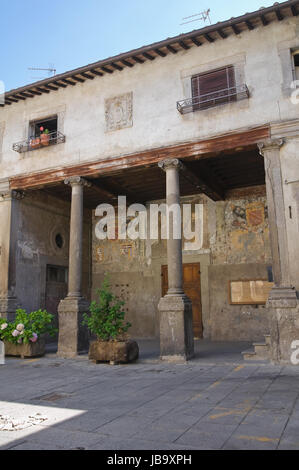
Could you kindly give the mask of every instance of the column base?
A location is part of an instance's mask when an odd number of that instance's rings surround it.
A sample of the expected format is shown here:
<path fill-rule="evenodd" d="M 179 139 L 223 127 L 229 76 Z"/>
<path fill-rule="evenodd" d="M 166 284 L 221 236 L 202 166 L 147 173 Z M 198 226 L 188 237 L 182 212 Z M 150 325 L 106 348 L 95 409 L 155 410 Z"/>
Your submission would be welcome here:
<path fill-rule="evenodd" d="M 160 356 L 161 360 L 169 362 L 184 362 L 191 359 L 194 355 L 193 317 L 192 312 L 192 304 L 189 298 L 184 294 L 182 295 L 167 295 L 160 299 L 158 307 L 160 314 Z"/>
<path fill-rule="evenodd" d="M 294 362 L 294 353 L 298 350 L 297 358 L 299 359 L 299 346 L 294 345 L 299 342 L 299 301 L 297 298 L 297 294 L 295 289 L 290 287 L 274 287 L 271 292 L 267 304 L 268 309 L 269 307 L 270 323 L 271 349 L 271 361 L 277 364 L 281 364 L 299 365 L 299 361 L 298 364 Z"/>
<path fill-rule="evenodd" d="M 298 300 L 297 295 L 295 288 L 289 287 L 273 287 L 270 293 L 267 303 L 267 308 L 296 308 Z"/>
<path fill-rule="evenodd" d="M 2 297 L 4 298 L 0 298 L 0 317 L 2 318 L 6 318 L 9 322 L 14 321 L 16 309 L 18 308 L 18 301 L 16 297 Z"/>
<path fill-rule="evenodd" d="M 59 303 L 58 309 L 59 329 L 58 350 L 57 354 L 59 357 L 68 358 L 76 357 L 79 353 L 87 351 L 89 346 L 89 334 L 87 328 L 82 326 L 83 314 L 89 312 L 89 303 L 82 297 L 67 297 Z"/>

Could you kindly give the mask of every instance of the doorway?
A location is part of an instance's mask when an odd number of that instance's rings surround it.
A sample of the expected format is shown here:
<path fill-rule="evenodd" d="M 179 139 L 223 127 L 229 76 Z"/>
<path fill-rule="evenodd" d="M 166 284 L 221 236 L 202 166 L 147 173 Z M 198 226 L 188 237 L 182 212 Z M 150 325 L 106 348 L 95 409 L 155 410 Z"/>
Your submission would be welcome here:
<path fill-rule="evenodd" d="M 46 287 L 45 306 L 46 310 L 54 316 L 54 322 L 55 328 L 58 328 L 58 307 L 60 300 L 64 299 L 67 295 L 68 291 L 68 268 L 60 266 L 47 265 L 46 270 Z"/>
<path fill-rule="evenodd" d="M 201 298 L 200 263 L 194 263 L 190 264 L 183 264 L 183 286 L 185 294 L 189 297 L 192 302 L 193 320 L 193 325 L 194 335 L 195 339 L 203 339 L 202 311 Z M 162 266 L 162 294 L 163 298 L 167 293 L 168 289 L 168 266 Z"/>

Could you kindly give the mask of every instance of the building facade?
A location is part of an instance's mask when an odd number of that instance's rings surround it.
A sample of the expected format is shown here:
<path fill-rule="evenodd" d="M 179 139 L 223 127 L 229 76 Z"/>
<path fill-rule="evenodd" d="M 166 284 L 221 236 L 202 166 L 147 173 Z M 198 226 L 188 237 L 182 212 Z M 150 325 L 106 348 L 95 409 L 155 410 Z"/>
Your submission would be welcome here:
<path fill-rule="evenodd" d="M 86 345 L 86 334 L 79 326 L 81 317 L 107 272 L 115 293 L 125 300 L 128 319 L 132 324 L 132 335 L 146 338 L 161 337 L 161 356 L 169 358 L 192 356 L 193 336 L 218 341 L 262 341 L 266 335 L 268 357 L 277 362 L 290 362 L 294 343 L 299 340 L 299 236 L 299 97 L 296 89 L 299 85 L 299 1 L 292 0 L 151 45 L 7 92 L 0 108 L 0 315 L 11 318 L 18 304 L 30 311 L 43 307 L 59 316 L 59 354 L 73 356 Z M 128 204 L 174 201 L 200 208 L 200 226 L 195 240 L 131 239 L 100 240 L 96 237 L 97 207 L 102 203 L 117 205 L 118 196 L 126 196 Z"/>

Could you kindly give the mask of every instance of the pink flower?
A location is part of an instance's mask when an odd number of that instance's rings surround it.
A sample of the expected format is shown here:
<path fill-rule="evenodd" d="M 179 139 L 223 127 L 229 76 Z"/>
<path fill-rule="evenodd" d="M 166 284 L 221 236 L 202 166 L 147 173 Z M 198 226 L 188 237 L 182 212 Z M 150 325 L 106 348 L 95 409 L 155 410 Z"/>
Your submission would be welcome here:
<path fill-rule="evenodd" d="M 17 344 L 22 344 L 22 338 L 19 338 L 17 342 L 19 343 Z"/>
<path fill-rule="evenodd" d="M 12 333 L 12 336 L 15 337 L 19 336 L 20 332 L 18 330 L 14 330 Z"/>
<path fill-rule="evenodd" d="M 18 324 L 16 328 L 16 330 L 19 330 L 17 331 L 22 332 L 24 329 L 25 328 L 23 324 Z"/>
<path fill-rule="evenodd" d="M 8 324 L 7 323 L 3 323 L 1 326 L 1 330 L 3 330 L 7 328 Z"/>
<path fill-rule="evenodd" d="M 37 341 L 38 337 L 39 336 L 35 333 L 34 332 L 32 338 L 30 338 L 30 341 L 34 343 Z"/>

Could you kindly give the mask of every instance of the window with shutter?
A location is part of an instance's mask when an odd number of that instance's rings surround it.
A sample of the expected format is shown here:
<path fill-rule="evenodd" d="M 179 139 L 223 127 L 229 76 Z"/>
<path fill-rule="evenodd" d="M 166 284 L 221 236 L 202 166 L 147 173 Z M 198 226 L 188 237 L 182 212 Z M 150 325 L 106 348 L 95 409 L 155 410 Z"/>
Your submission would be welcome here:
<path fill-rule="evenodd" d="M 192 77 L 192 88 L 193 110 L 205 109 L 233 101 L 236 101 L 236 90 L 235 73 L 233 65 L 224 68 Z"/>

